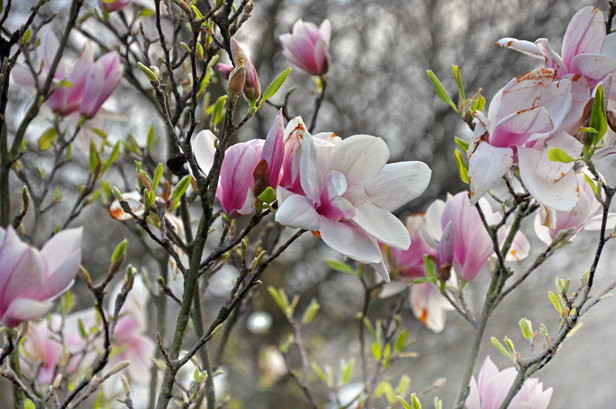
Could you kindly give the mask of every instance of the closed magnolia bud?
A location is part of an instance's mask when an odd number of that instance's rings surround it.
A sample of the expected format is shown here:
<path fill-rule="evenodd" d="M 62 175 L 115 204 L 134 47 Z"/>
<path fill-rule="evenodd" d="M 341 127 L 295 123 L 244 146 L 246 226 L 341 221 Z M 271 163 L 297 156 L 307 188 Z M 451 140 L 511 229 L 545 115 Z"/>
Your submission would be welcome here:
<path fill-rule="evenodd" d="M 246 68 L 242 65 L 238 65 L 231 74 L 229 79 L 228 88 L 228 94 L 235 96 L 239 95 L 242 91 L 244 87 L 246 76 Z"/>

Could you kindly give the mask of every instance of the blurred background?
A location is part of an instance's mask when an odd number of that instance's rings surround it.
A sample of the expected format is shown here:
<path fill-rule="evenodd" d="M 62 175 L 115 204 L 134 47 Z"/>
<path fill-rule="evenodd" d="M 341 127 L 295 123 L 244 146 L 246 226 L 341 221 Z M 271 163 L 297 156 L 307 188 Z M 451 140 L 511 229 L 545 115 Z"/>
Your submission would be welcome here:
<path fill-rule="evenodd" d="M 459 65 L 468 97 L 480 89 L 487 101 L 511 79 L 538 66 L 538 60 L 492 45 L 503 36 L 533 41 L 544 36 L 558 53 L 561 49 L 562 37 L 570 18 L 583 6 L 595 5 L 605 12 L 609 4 L 575 0 L 381 0 L 299 1 L 287 0 L 256 0 L 252 17 L 235 36 L 248 50 L 264 87 L 289 64 L 282 54 L 278 35 L 289 32 L 298 18 L 320 24 L 326 17 L 332 24 L 331 61 L 327 91 L 315 131 L 332 131 L 344 138 L 359 133 L 381 136 L 391 148 L 391 161 L 418 160 L 426 162 L 433 171 L 432 180 L 424 195 L 397 211 L 400 218 L 425 210 L 433 200 L 466 189 L 457 174 L 453 137 L 470 138 L 469 128 L 448 106 L 438 99 L 425 71 L 432 69 L 456 101 L 458 96 L 450 65 Z M 352 382 L 361 381 L 356 315 L 363 305 L 363 289 L 356 276 L 330 270 L 323 261 L 324 257 L 340 258 L 313 236 L 306 236 L 292 246 L 263 276 L 264 284 L 249 304 L 244 305 L 221 364 L 225 372 L 217 386 L 233 397 L 232 404 L 248 408 L 309 408 L 295 383 L 289 379 L 275 352 L 290 328 L 265 288 L 268 284 L 285 288 L 290 296 L 300 294 L 299 312 L 316 296 L 322 307 L 314 321 L 304 329 L 304 341 L 311 361 L 337 368 L 339 359 L 357 359 Z M 616 360 L 613 345 L 616 334 L 616 303 L 609 299 L 594 308 L 585 319 L 584 327 L 566 342 L 553 361 L 536 375 L 554 392 L 550 408 L 577 407 L 612 407 L 616 397 L 612 372 Z M 558 325 L 546 292 L 553 289 L 555 277 L 571 278 L 574 288 L 591 261 L 597 234 L 584 232 L 503 302 L 489 325 L 478 366 L 488 354 L 501 369 L 511 365 L 491 344 L 488 338 L 509 336 L 522 354 L 530 354 L 517 324 L 525 316 L 537 327 L 542 322 L 555 332 Z M 412 392 L 428 391 L 437 380 L 446 379 L 441 387 L 425 393 L 424 406 L 429 408 L 436 395 L 450 408 L 455 398 L 473 336 L 472 326 L 451 311 L 444 332 L 434 335 L 413 317 L 407 304 L 402 312 L 403 325 L 416 341 L 410 348 L 419 357 L 396 362 L 386 376 L 395 386 L 403 372 L 412 378 Z M 129 241 L 128 262 L 157 276 L 159 267 L 146 246 L 160 252 L 148 239 L 137 238 L 134 227 L 108 218 L 106 207 L 97 203 L 87 208 L 70 226 L 84 225 L 83 263 L 94 276 L 105 274 L 113 247 L 126 236 Z M 106 131 L 112 143 L 131 135 L 142 143 L 151 124 L 159 138 L 164 139 L 164 128 L 151 103 L 124 81 L 107 107 L 126 116 L 126 121 L 107 124 Z M 44 243 L 63 214 L 69 210 L 88 162 L 86 153 L 74 152 L 72 161 L 55 181 L 64 190 L 63 202 L 50 211 L 35 242 Z M 295 67 L 281 91 L 270 101 L 282 104 L 285 91 L 297 86 L 289 98 L 289 115 L 310 118 L 316 96 L 311 77 Z M 230 267 L 212 277 L 204 297 L 207 322 L 212 321 L 226 298 L 237 273 Z M 266 136 L 277 109 L 266 106 L 239 133 L 240 140 Z M 30 101 L 28 94 L 15 85 L 11 90 L 9 134 L 14 131 Z M 28 137 L 33 147 L 29 163 L 44 167 L 52 164 L 50 155 L 36 154 L 36 140 L 47 125 L 43 112 Z M 599 266 L 597 289 L 613 279 L 616 255 L 610 242 Z M 474 311 L 479 310 L 489 279 L 488 270 L 469 287 L 467 299 Z M 47 13 L 59 13 L 52 25 L 59 34 L 68 0 L 51 0 Z M 14 2 L 15 13 L 9 28 L 18 28 L 33 0 Z M 528 260 L 517 265 L 519 272 L 545 247 L 535 239 L 531 222 L 523 227 L 535 248 Z M 390 302 L 383 300 L 372 304 L 368 315 L 374 319 L 387 315 Z M 0 380 L 0 408 L 10 408 L 10 392 L 6 380 Z M 74 288 L 80 309 L 92 304 L 79 281 Z M 329 391 L 313 372 L 309 379 L 320 397 L 327 399 Z M 13 177 L 13 205 L 17 213 L 22 183 Z M 92 26 L 91 31 L 112 46 L 114 40 L 102 27 Z M 168 155 L 162 141 L 153 155 L 156 162 L 164 162 Z M 122 169 L 114 169 L 106 178 L 111 185 L 121 183 Z M 124 172 L 134 184 L 134 165 L 128 160 Z M 78 53 L 82 39 L 77 36 L 71 43 L 72 53 Z M 609 176 L 614 164 L 605 161 L 600 169 Z M 255 329 L 255 311 L 265 312 Z M 300 362 L 292 351 L 292 363 L 297 368 Z M 383 397 L 376 407 L 386 406 Z M 283 230 L 283 239 L 293 233 Z M 214 339 L 210 352 L 218 345 Z"/>

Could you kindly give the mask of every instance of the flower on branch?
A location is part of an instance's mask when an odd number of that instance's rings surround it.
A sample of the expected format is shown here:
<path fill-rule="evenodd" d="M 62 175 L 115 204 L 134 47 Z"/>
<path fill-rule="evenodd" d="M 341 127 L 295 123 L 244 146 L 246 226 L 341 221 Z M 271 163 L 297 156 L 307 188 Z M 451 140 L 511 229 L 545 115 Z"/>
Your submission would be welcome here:
<path fill-rule="evenodd" d="M 291 34 L 287 33 L 278 37 L 283 47 L 283 53 L 289 61 L 312 75 L 319 76 L 325 76 L 329 70 L 329 46 L 331 34 L 331 25 L 329 20 L 324 20 L 319 28 L 312 22 L 304 22 L 300 19 L 294 25 Z"/>

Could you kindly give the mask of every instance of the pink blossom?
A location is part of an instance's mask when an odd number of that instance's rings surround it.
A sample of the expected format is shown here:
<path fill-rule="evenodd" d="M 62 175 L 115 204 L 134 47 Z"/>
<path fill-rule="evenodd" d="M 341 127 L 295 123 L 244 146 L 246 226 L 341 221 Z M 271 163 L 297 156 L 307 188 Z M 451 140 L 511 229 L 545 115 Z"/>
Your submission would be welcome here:
<path fill-rule="evenodd" d="M 410 247 L 410 236 L 404 225 L 391 212 L 413 199 L 424 191 L 430 179 L 430 169 L 422 162 L 403 162 L 387 165 L 390 153 L 383 139 L 368 135 L 356 135 L 343 140 L 332 134 L 309 135 L 300 119 L 295 119 L 288 127 L 286 158 L 283 164 L 283 181 L 278 196 L 283 201 L 276 213 L 276 220 L 283 225 L 310 230 L 332 248 L 349 257 L 364 263 L 370 263 L 388 283 L 389 275 L 381 254 L 378 243 L 405 250 Z"/>
<path fill-rule="evenodd" d="M 112 12 L 120 10 L 127 7 L 131 4 L 132 4 L 133 0 L 98 0 L 99 7 L 109 12 Z"/>
<path fill-rule="evenodd" d="M 216 195 L 222 206 L 223 210 L 229 217 L 236 218 L 253 213 L 256 205 L 256 197 L 267 187 L 277 188 L 279 183 L 284 155 L 284 131 L 282 111 L 279 111 L 272 124 L 265 140 L 258 139 L 236 144 L 227 149 L 221 168 L 219 183 Z M 211 132 L 206 130 L 198 134 L 192 141 L 193 153 L 200 168 L 206 175 L 212 166 L 216 149 L 214 143 L 216 138 Z"/>
<path fill-rule="evenodd" d="M 256 71 L 252 62 L 236 40 L 232 37 L 231 42 L 231 50 L 235 66 L 243 64 L 246 69 L 246 77 L 243 91 L 245 98 L 249 101 L 255 101 L 259 99 L 260 95 L 260 85 Z"/>
<path fill-rule="evenodd" d="M 96 114 L 101 106 L 113 92 L 119 83 L 124 73 L 124 65 L 120 63 L 120 56 L 118 52 L 114 51 L 106 54 L 101 57 L 93 64 L 88 73 L 85 85 L 83 99 L 79 111 L 83 116 L 89 119 L 93 118 Z"/>
<path fill-rule="evenodd" d="M 66 74 L 65 61 L 61 60 L 54 74 L 54 79 L 53 86 L 55 87 L 62 79 L 66 79 L 69 85 L 63 85 L 54 89 L 46 102 L 53 112 L 65 116 L 77 111 L 81 105 L 87 76 L 90 69 L 94 61 L 92 43 L 86 42 L 71 71 L 68 75 Z M 54 57 L 59 45 L 56 37 L 51 31 L 47 31 L 42 37 L 41 45 L 43 65 L 42 78 L 36 79 L 41 86 L 49 72 Z M 25 66 L 17 65 L 13 72 L 13 76 L 17 83 L 21 85 L 27 90 L 32 93 L 36 92 L 35 80 L 32 76 L 31 72 Z"/>
<path fill-rule="evenodd" d="M 12 328 L 24 321 L 38 318 L 45 315 L 51 306 L 52 300 L 67 289 L 71 284 L 79 268 L 81 257 L 80 245 L 82 233 L 82 228 L 68 229 L 58 233 L 44 245 L 41 251 L 21 241 L 13 228 L 9 226 L 6 231 L 0 228 L 0 323 Z"/>
<path fill-rule="evenodd" d="M 442 295 L 439 288 L 434 283 L 426 282 L 428 283 L 416 284 L 412 284 L 410 297 L 412 310 L 415 317 L 424 324 L 427 328 L 436 333 L 440 333 L 444 328 L 446 321 L 447 312 L 454 309 L 450 302 Z"/>
<path fill-rule="evenodd" d="M 488 355 L 480 371 L 478 383 L 473 376 L 470 386 L 470 393 L 465 404 L 467 409 L 498 409 L 504 401 L 517 375 L 517 371 L 514 367 L 499 371 Z M 543 384 L 536 378 L 527 379 L 521 389 L 512 400 L 508 407 L 518 409 L 547 409 L 551 400 L 553 389 L 543 390 Z"/>
<path fill-rule="evenodd" d="M 436 250 L 432 247 L 425 243 L 420 234 L 425 218 L 425 214 L 418 214 L 407 217 L 406 226 L 410 234 L 411 244 L 407 250 L 403 250 L 395 248 L 387 248 L 384 258 L 388 263 L 390 270 L 399 273 L 400 278 L 412 280 L 425 277 L 426 273 L 423 259 L 424 255 L 436 256 Z"/>
<path fill-rule="evenodd" d="M 312 75 L 321 76 L 326 75 L 329 69 L 329 46 L 331 34 L 331 26 L 329 20 L 324 20 L 319 28 L 314 24 L 310 22 L 304 22 L 300 19 L 293 25 L 292 34 L 284 34 L 279 37 L 283 47 L 283 53 L 289 61 Z"/>
<path fill-rule="evenodd" d="M 222 63 L 217 63 L 215 66 L 215 70 L 219 72 L 224 79 L 228 79 L 231 72 L 235 68 L 231 65 Z"/>

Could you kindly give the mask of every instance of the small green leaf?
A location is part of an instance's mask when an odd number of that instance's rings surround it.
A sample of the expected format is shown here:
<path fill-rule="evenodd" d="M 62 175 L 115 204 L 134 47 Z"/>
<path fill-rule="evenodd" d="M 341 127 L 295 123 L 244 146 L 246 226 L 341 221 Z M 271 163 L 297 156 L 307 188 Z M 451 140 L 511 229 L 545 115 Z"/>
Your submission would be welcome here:
<path fill-rule="evenodd" d="M 563 150 L 559 148 L 549 148 L 548 153 L 548 159 L 553 162 L 569 163 L 574 161 L 577 160 L 573 158 L 569 155 Z"/>
<path fill-rule="evenodd" d="M 276 303 L 285 315 L 287 315 L 288 303 L 282 296 L 280 292 L 276 288 L 272 286 L 268 286 L 268 290 L 270 294 Z"/>
<path fill-rule="evenodd" d="M 491 339 L 492 344 L 496 347 L 498 351 L 508 358 L 511 359 L 511 355 L 510 354 L 507 350 L 500 342 L 497 338 L 493 337 Z"/>
<path fill-rule="evenodd" d="M 456 65 L 452 65 L 454 77 L 458 86 L 459 96 L 459 106 L 465 99 L 465 94 L 463 85 L 462 80 L 460 74 L 459 67 Z"/>
<path fill-rule="evenodd" d="M 224 95 L 219 98 L 218 99 L 215 104 L 213 109 L 211 123 L 212 121 L 212 127 L 214 127 L 219 123 L 222 118 L 222 113 L 227 99 L 227 95 Z"/>
<path fill-rule="evenodd" d="M 325 263 L 331 268 L 337 271 L 343 272 L 351 274 L 356 274 L 355 270 L 353 270 L 353 268 L 347 264 L 343 262 L 332 259 L 324 259 Z"/>
<path fill-rule="evenodd" d="M 586 181 L 594 192 L 595 196 L 597 196 L 598 190 L 597 186 L 596 185 L 592 179 L 586 174 L 584 175 L 586 180 Z"/>
<path fill-rule="evenodd" d="M 560 297 L 551 291 L 549 293 L 549 298 L 551 302 L 559 314 L 560 315 L 562 316 L 563 311 L 563 307 L 561 302 Z"/>
<path fill-rule="evenodd" d="M 164 170 L 163 166 L 160 162 L 155 169 L 154 178 L 152 184 L 152 189 L 156 189 L 163 175 Z"/>
<path fill-rule="evenodd" d="M 596 145 L 602 140 L 607 131 L 608 127 L 605 110 L 603 85 L 601 84 L 596 88 L 594 101 L 590 119 L 589 127 L 593 128 L 599 132 L 590 134 L 590 140 L 592 145 Z"/>
<path fill-rule="evenodd" d="M 203 16 L 201 12 L 193 5 L 191 8 L 197 17 L 197 19 L 202 20 L 203 18 Z"/>
<path fill-rule="evenodd" d="M 485 107 L 486 99 L 482 96 L 480 95 L 475 101 L 475 102 L 472 108 L 473 113 L 476 111 L 483 111 L 484 107 Z"/>
<path fill-rule="evenodd" d="M 411 405 L 401 396 L 397 396 L 397 397 L 401 403 L 403 405 L 404 409 L 413 409 Z"/>
<path fill-rule="evenodd" d="M 310 303 L 309 305 L 304 312 L 302 318 L 302 322 L 304 325 L 308 324 L 313 320 L 317 313 L 320 307 L 320 305 L 316 299 L 317 298 L 313 298 Z"/>
<path fill-rule="evenodd" d="M 411 379 L 408 375 L 404 374 L 400 379 L 398 386 L 395 390 L 400 394 L 398 395 L 404 396 L 409 392 L 411 384 Z"/>
<path fill-rule="evenodd" d="M 525 338 L 530 340 L 533 334 L 532 325 L 531 321 L 526 318 L 522 318 L 519 322 L 520 327 L 523 335 Z"/>
<path fill-rule="evenodd" d="M 469 146 L 469 142 L 466 141 L 456 136 L 454 139 L 456 144 L 461 148 L 464 153 L 467 153 L 468 151 Z"/>
<path fill-rule="evenodd" d="M 276 192 L 272 188 L 268 186 L 257 198 L 259 200 L 268 204 L 269 204 L 273 203 L 276 199 Z"/>
<path fill-rule="evenodd" d="M 407 345 L 407 341 L 409 333 L 408 331 L 404 330 L 402 330 L 398 336 L 398 338 L 397 338 L 394 346 L 394 350 L 397 354 L 401 352 L 405 349 Z"/>
<path fill-rule="evenodd" d="M 415 393 L 411 396 L 412 405 L 413 409 L 422 409 L 421 404 L 418 397 L 417 397 Z"/>
<path fill-rule="evenodd" d="M 38 147 L 40 151 L 44 151 L 50 148 L 53 142 L 57 135 L 57 132 L 55 128 L 51 127 L 50 127 L 39 137 L 38 142 Z"/>
<path fill-rule="evenodd" d="M 325 374 L 316 363 L 314 363 L 311 365 L 313 369 L 317 374 L 322 381 L 326 384 L 330 383 L 329 382 L 327 377 Z"/>
<path fill-rule="evenodd" d="M 426 255 L 423 256 L 425 270 L 426 268 L 427 278 L 431 278 L 435 277 L 435 269 L 436 267 L 434 262 Z"/>
<path fill-rule="evenodd" d="M 152 126 L 151 125 L 148 131 L 146 145 L 149 151 L 152 147 L 153 147 L 155 138 L 154 127 Z"/>
<path fill-rule="evenodd" d="M 186 175 L 185 177 L 180 180 L 172 192 L 170 197 L 169 200 L 172 201 L 180 198 L 183 196 L 187 189 L 190 184 L 191 179 L 191 175 Z"/>
<path fill-rule="evenodd" d="M 455 150 L 456 162 L 458 167 L 459 175 L 462 181 L 467 184 L 470 182 L 468 175 L 468 168 L 464 160 L 460 151 L 459 150 Z"/>
<path fill-rule="evenodd" d="M 79 319 L 78 317 L 78 328 L 80 337 L 84 340 L 88 339 L 87 338 L 87 333 L 84 326 L 83 322 L 80 317 Z"/>
<path fill-rule="evenodd" d="M 119 154 L 120 143 L 116 142 L 108 159 L 104 161 L 104 163 L 103 167 L 101 171 L 101 176 L 105 174 L 105 173 L 112 164 L 116 161 Z"/>
<path fill-rule="evenodd" d="M 377 343 L 379 342 L 374 342 L 372 345 L 372 351 L 375 361 L 380 361 L 382 357 L 382 352 L 379 344 Z"/>
<path fill-rule="evenodd" d="M 364 317 L 363 321 L 364 323 L 364 324 L 370 333 L 373 338 L 374 339 L 376 340 L 377 339 L 376 334 L 374 327 L 368 317 Z"/>
<path fill-rule="evenodd" d="M 150 209 L 154 204 L 156 200 L 155 192 L 152 190 L 144 190 L 144 196 L 146 196 L 146 198 L 145 205 L 146 209 Z"/>
<path fill-rule="evenodd" d="M 344 365 L 343 364 L 342 376 L 342 380 L 341 378 L 342 384 L 346 383 L 350 380 L 355 363 L 355 359 L 351 359 L 349 362 Z"/>
<path fill-rule="evenodd" d="M 100 167 L 100 159 L 96 146 L 93 141 L 94 140 L 90 139 L 90 149 L 89 164 L 89 168 L 91 172 L 95 177 L 98 176 L 98 172 L 100 171 L 99 165 Z"/>
<path fill-rule="evenodd" d="M 22 43 L 25 44 L 28 42 L 31 37 L 32 33 L 32 31 L 28 29 L 28 31 L 27 29 L 21 39 Z"/>
<path fill-rule="evenodd" d="M 136 17 L 142 17 L 146 18 L 150 16 L 151 15 L 155 14 L 155 11 L 147 8 L 143 8 L 137 15 Z"/>
<path fill-rule="evenodd" d="M 442 401 L 437 397 L 435 397 L 434 402 L 434 409 L 442 409 Z"/>
<path fill-rule="evenodd" d="M 442 84 L 431 70 L 427 70 L 427 74 L 432 82 L 437 94 L 441 100 L 451 106 L 454 111 L 459 112 L 457 108 L 445 90 Z"/>
<path fill-rule="evenodd" d="M 112 255 L 111 260 L 111 264 L 113 265 L 120 257 L 124 255 L 127 247 L 127 240 L 125 239 L 117 245 Z"/>
<path fill-rule="evenodd" d="M 292 69 L 288 68 L 285 70 L 274 79 L 263 94 L 259 105 L 259 109 L 263 105 L 265 101 L 274 96 L 283 84 L 290 73 Z"/>

